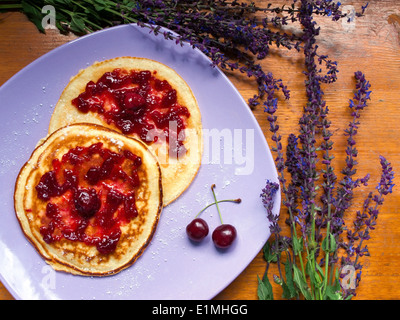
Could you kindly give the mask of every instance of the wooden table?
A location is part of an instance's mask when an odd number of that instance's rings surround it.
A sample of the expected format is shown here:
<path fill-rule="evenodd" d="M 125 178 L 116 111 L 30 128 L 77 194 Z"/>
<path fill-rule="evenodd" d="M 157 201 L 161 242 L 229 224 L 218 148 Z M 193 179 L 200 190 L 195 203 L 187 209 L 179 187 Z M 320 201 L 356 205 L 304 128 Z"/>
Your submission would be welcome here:
<path fill-rule="evenodd" d="M 358 161 L 358 173 L 360 177 L 371 172 L 370 186 L 358 189 L 353 208 L 348 213 L 349 224 L 356 210 L 360 208 L 365 193 L 374 188 L 379 178 L 379 155 L 384 155 L 392 164 L 396 173 L 400 172 L 400 34 L 400 9 L 396 0 L 371 0 L 365 17 L 358 18 L 352 23 L 332 22 L 327 19 L 317 19 L 322 28 L 319 43 L 321 52 L 326 53 L 333 59 L 338 61 L 340 70 L 337 83 L 324 87 L 326 101 L 330 108 L 330 117 L 335 133 L 333 138 L 335 157 L 333 165 L 338 168 L 342 167 L 345 159 L 345 138 L 342 131 L 350 120 L 348 101 L 353 96 L 354 80 L 354 72 L 359 70 L 365 73 L 372 86 L 372 100 L 361 118 L 361 126 L 357 135 Z M 363 258 L 363 269 L 361 285 L 358 289 L 357 299 L 400 299 L 400 185 L 396 176 L 394 193 L 387 197 L 384 205 L 380 212 L 377 227 L 368 243 L 371 256 Z M 61 35 L 55 30 L 48 30 L 46 34 L 41 34 L 21 13 L 2 13 L 0 17 L 0 85 L 24 67 L 47 52 L 75 38 L 73 35 Z M 286 83 L 292 92 L 292 98 L 287 102 L 280 102 L 278 117 L 282 135 L 286 137 L 291 132 L 297 133 L 297 122 L 305 102 L 303 70 L 303 57 L 299 54 L 282 50 L 273 52 L 263 63 L 264 67 Z M 260 252 L 238 278 L 216 297 L 216 299 L 257 299 L 257 275 L 262 276 L 266 265 Z M 246 100 L 254 95 L 254 83 L 238 74 L 228 75 L 233 83 Z M 268 123 L 262 107 L 257 107 L 254 113 L 270 145 L 272 144 Z M 360 8 L 364 1 L 342 1 L 342 5 L 349 10 L 353 7 Z M 0 283 L 0 299 L 13 299 L 4 286 Z M 275 296 L 279 299 L 281 294 L 279 289 L 275 289 Z M 272 268 L 270 275 L 277 272 Z M 282 216 L 287 215 L 282 210 Z"/>

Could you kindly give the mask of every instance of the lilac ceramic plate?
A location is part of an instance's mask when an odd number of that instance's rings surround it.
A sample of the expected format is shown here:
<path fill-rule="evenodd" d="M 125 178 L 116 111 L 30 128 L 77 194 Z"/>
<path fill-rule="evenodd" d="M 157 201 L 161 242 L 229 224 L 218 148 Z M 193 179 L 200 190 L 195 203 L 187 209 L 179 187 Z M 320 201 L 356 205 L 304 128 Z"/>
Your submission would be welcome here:
<path fill-rule="evenodd" d="M 233 281 L 258 253 L 269 236 L 268 222 L 259 195 L 267 179 L 277 181 L 277 175 L 273 160 L 261 129 L 241 96 L 220 70 L 211 67 L 207 57 L 187 45 L 180 47 L 160 36 L 155 36 L 145 29 L 130 25 L 125 25 L 94 33 L 66 44 L 41 57 L 14 76 L 0 88 L 0 105 L 2 117 L 0 152 L 1 209 L 0 220 L 0 279 L 16 299 L 211 299 Z M 101 278 L 74 276 L 53 271 L 37 253 L 22 233 L 15 215 L 13 205 L 13 194 L 15 181 L 20 169 L 30 156 L 38 140 L 46 135 L 51 113 L 63 89 L 73 75 L 94 62 L 120 56 L 138 56 L 157 60 L 175 69 L 187 82 L 192 89 L 201 109 L 205 142 L 202 166 L 192 184 L 179 199 L 164 209 L 155 235 L 149 247 L 133 266 L 114 276 Z M 188 240 L 185 231 L 186 226 L 205 205 L 213 201 L 210 186 L 215 182 L 218 199 L 241 198 L 242 204 L 225 203 L 221 206 L 224 222 L 232 224 L 237 228 L 238 236 L 233 246 L 225 251 L 217 250 L 213 244 L 210 235 L 200 244 L 195 245 Z M 220 224 L 215 205 L 203 213 L 202 217 L 208 221 L 211 231 Z M 275 213 L 279 213 L 280 195 L 275 200 Z"/>

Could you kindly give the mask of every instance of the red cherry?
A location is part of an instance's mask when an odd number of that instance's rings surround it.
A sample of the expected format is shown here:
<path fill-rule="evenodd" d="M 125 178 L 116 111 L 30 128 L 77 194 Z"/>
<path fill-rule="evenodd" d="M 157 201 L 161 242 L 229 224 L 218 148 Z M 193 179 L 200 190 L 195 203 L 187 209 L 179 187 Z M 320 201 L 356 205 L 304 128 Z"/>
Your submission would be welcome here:
<path fill-rule="evenodd" d="M 144 105 L 146 101 L 145 100 L 140 94 L 132 92 L 127 92 L 125 95 L 123 103 L 124 103 L 125 108 L 130 109 L 136 109 Z"/>
<path fill-rule="evenodd" d="M 229 224 L 224 224 L 222 220 L 221 214 L 219 208 L 218 203 L 224 202 L 228 202 L 241 203 L 241 198 L 224 200 L 217 201 L 214 190 L 215 186 L 214 183 L 211 187 L 215 202 L 208 205 L 199 212 L 196 216 L 197 217 L 205 210 L 212 205 L 216 205 L 220 219 L 221 225 L 214 230 L 212 235 L 212 239 L 216 247 L 223 249 L 228 248 L 233 242 L 236 238 L 237 234 L 236 228 Z M 186 228 L 186 232 L 190 239 L 194 241 L 198 242 L 205 238 L 209 234 L 209 229 L 206 221 L 200 218 L 195 218 L 192 222 L 188 224 Z"/>
<path fill-rule="evenodd" d="M 121 230 L 117 229 L 110 232 L 112 233 L 104 235 L 102 237 L 96 245 L 98 251 L 103 254 L 108 254 L 114 252 L 116 248 L 121 235 Z"/>
<path fill-rule="evenodd" d="M 206 221 L 200 218 L 196 218 L 189 223 L 186 228 L 186 232 L 189 238 L 194 241 L 199 242 L 205 238 L 208 234 L 209 233 L 209 229 L 208 225 Z"/>
<path fill-rule="evenodd" d="M 100 209 L 101 203 L 95 189 L 78 189 L 74 194 L 74 201 L 75 207 L 79 215 L 87 219 L 91 217 Z"/>
<path fill-rule="evenodd" d="M 165 94 L 162 99 L 161 104 L 164 107 L 169 107 L 176 103 L 177 99 L 177 93 L 175 89 L 172 89 Z"/>
<path fill-rule="evenodd" d="M 233 242 L 236 238 L 237 234 L 236 228 L 233 226 L 229 224 L 222 224 L 216 228 L 213 232 L 212 235 L 212 239 L 216 247 L 223 249 L 230 247 Z"/>

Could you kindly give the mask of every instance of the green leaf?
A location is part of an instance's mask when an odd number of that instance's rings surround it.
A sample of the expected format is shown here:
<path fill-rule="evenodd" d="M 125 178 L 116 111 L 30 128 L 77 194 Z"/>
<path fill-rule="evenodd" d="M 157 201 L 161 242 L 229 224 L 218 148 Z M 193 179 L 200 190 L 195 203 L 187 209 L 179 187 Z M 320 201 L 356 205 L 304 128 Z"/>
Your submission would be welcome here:
<path fill-rule="evenodd" d="M 282 282 L 281 286 L 283 290 L 282 297 L 285 299 L 289 299 L 287 300 L 294 298 L 291 295 L 291 294 L 290 290 L 288 286 L 284 280 L 282 280 Z"/>
<path fill-rule="evenodd" d="M 290 299 L 296 297 L 298 293 L 297 292 L 295 285 L 293 281 L 293 269 L 292 264 L 291 262 L 287 260 L 288 261 L 284 262 L 285 269 L 286 283 L 284 282 L 285 288 L 283 285 L 283 298 L 288 299 Z"/>
<path fill-rule="evenodd" d="M 296 285 L 306 300 L 310 300 L 312 299 L 310 289 L 307 283 L 303 277 L 302 273 L 295 264 L 294 266 L 293 264 L 293 273 L 294 275 L 293 280 Z"/>
<path fill-rule="evenodd" d="M 293 250 L 295 255 L 299 255 L 303 250 L 303 239 L 302 237 L 296 238 L 298 237 L 293 237 Z"/>
<path fill-rule="evenodd" d="M 316 264 L 316 268 L 319 273 L 321 276 L 322 277 L 324 277 L 324 271 L 320 265 L 318 264 Z"/>
<path fill-rule="evenodd" d="M 105 9 L 106 7 L 106 3 L 105 5 L 104 1 L 100 0 L 94 0 L 93 3 L 94 8 L 98 11 L 101 11 Z"/>
<path fill-rule="evenodd" d="M 324 299 L 329 300 L 343 300 L 344 298 L 341 287 L 339 279 L 339 273 L 337 268 L 335 272 L 335 276 L 334 283 L 331 285 L 329 285 L 326 287 Z"/>
<path fill-rule="evenodd" d="M 71 7 L 72 5 L 72 1 L 70 0 L 46 0 L 46 3 L 52 5 L 57 9 L 57 7 L 63 6 L 67 7 Z"/>
<path fill-rule="evenodd" d="M 343 300 L 343 294 L 342 294 L 339 281 L 336 279 L 334 284 L 332 285 L 327 286 L 325 294 L 327 300 Z"/>
<path fill-rule="evenodd" d="M 35 24 L 35 25 L 39 31 L 44 33 L 45 31 L 42 25 L 43 13 L 42 15 L 41 9 L 35 6 L 30 4 L 29 1 L 22 1 L 22 10 L 31 22 Z"/>
<path fill-rule="evenodd" d="M 85 24 L 85 22 L 83 18 L 76 14 L 74 14 L 71 16 L 71 20 L 70 27 L 71 31 L 75 33 L 82 33 L 80 34 L 86 33 Z"/>
<path fill-rule="evenodd" d="M 311 260 L 308 260 L 306 266 L 306 272 L 309 276 L 310 277 L 310 281 L 315 288 L 315 289 L 320 288 L 322 287 L 323 283 L 324 276 L 322 268 L 317 264 L 316 263 L 314 268 L 312 261 L 311 263 Z"/>
<path fill-rule="evenodd" d="M 265 260 L 269 263 L 272 262 L 277 262 L 277 257 L 276 253 L 273 253 L 271 249 L 271 246 L 269 242 L 267 242 L 264 247 L 263 250 Z"/>
<path fill-rule="evenodd" d="M 257 276 L 258 280 L 258 287 L 257 291 L 258 297 L 260 300 L 273 300 L 273 294 L 272 287 L 267 277 L 262 281 L 259 277 L 260 276 Z"/>
<path fill-rule="evenodd" d="M 335 236 L 334 238 L 333 234 L 329 233 L 329 235 L 323 239 L 322 244 L 322 249 L 324 252 L 328 252 L 331 253 L 335 251 L 337 246 Z"/>

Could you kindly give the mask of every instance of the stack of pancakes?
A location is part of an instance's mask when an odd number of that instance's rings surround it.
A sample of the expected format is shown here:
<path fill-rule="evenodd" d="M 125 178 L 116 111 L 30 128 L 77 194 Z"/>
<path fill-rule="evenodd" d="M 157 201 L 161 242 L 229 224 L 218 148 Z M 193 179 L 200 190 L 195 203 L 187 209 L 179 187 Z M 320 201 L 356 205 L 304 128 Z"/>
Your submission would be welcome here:
<path fill-rule="evenodd" d="M 51 117 L 48 135 L 40 141 L 17 178 L 14 197 L 16 214 L 25 235 L 37 250 L 54 269 L 80 275 L 101 276 L 114 274 L 131 265 L 143 252 L 151 240 L 157 226 L 162 208 L 174 201 L 186 190 L 193 180 L 200 166 L 202 153 L 201 116 L 197 102 L 189 86 L 174 70 L 158 62 L 144 58 L 128 57 L 121 57 L 96 63 L 81 71 L 72 78 L 62 93 Z M 77 215 L 76 199 L 71 196 L 71 192 L 60 193 L 47 198 L 38 196 L 38 186 L 47 172 L 54 171 L 68 152 L 88 147 L 101 142 L 102 148 L 114 154 L 123 156 L 128 152 L 140 158 L 141 164 L 137 174 L 139 183 L 126 190 L 127 183 L 121 178 L 106 179 L 93 186 L 84 179 L 72 179 L 75 189 L 95 190 L 101 203 L 90 217 L 79 218 L 84 224 L 87 232 L 99 229 L 96 216 L 104 209 L 107 190 L 112 188 L 119 193 L 133 192 L 138 216 L 118 223 L 119 237 L 115 249 L 105 253 L 97 249 L 95 245 L 63 235 L 56 227 L 53 232 L 56 241 L 46 241 L 43 230 L 49 228 L 49 203 L 58 203 L 63 209 L 58 226 L 63 225 L 60 229 L 77 228 L 71 216 Z M 98 112 L 82 112 L 71 102 L 86 90 L 88 83 L 96 83 L 103 75 L 117 69 L 127 73 L 132 72 L 149 71 L 157 80 L 167 82 L 176 92 L 176 102 L 187 109 L 191 116 L 183 117 L 185 134 L 182 142 L 186 153 L 177 157 L 168 156 L 168 139 L 159 139 L 149 142 L 136 133 L 124 133 L 115 123 L 108 121 Z M 115 212 L 120 212 L 125 209 L 121 203 Z M 56 183 L 60 184 L 64 183 L 62 176 Z"/>

